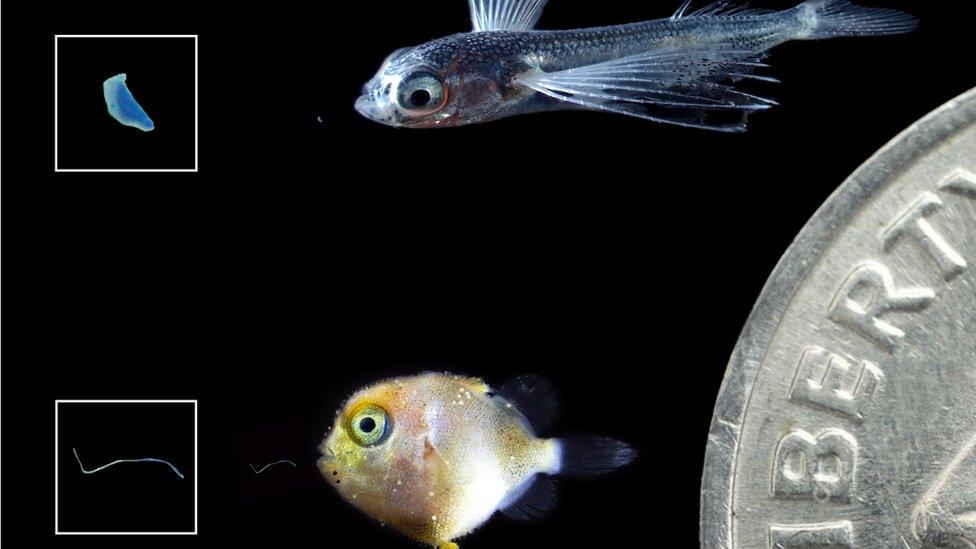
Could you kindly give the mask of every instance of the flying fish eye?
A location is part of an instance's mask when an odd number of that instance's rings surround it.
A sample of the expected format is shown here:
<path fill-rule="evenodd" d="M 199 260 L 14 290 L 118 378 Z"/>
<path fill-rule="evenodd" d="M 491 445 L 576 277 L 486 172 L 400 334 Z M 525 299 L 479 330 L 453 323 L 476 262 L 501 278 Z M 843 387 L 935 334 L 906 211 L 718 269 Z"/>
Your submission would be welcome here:
<path fill-rule="evenodd" d="M 432 114 L 440 110 L 446 105 L 448 97 L 447 87 L 443 81 L 435 75 L 425 72 L 416 72 L 403 79 L 398 88 L 397 101 L 400 107 L 411 114 L 420 115 Z"/>

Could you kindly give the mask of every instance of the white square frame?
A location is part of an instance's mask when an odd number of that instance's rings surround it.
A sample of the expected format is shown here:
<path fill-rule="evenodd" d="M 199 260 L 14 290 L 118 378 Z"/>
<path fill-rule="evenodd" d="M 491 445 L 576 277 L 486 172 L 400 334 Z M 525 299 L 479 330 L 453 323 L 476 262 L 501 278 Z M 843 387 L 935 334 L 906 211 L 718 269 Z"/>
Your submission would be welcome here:
<path fill-rule="evenodd" d="M 73 35 L 54 35 L 54 173 L 198 173 L 199 169 L 199 35 Z M 58 43 L 61 38 L 71 39 L 76 38 L 93 38 L 97 39 L 110 38 L 135 39 L 142 38 L 192 38 L 194 42 L 194 167 L 183 169 L 80 169 L 60 168 L 58 156 Z"/>
<path fill-rule="evenodd" d="M 54 452 L 54 521 L 55 535 L 105 535 L 138 536 L 189 535 L 198 535 L 198 481 L 199 477 L 198 462 L 198 400 L 55 400 L 54 419 Z M 193 462 L 194 502 L 194 523 L 193 530 L 188 532 L 66 532 L 60 531 L 59 524 L 59 432 L 58 421 L 60 404 L 192 404 L 194 409 L 194 458 Z"/>

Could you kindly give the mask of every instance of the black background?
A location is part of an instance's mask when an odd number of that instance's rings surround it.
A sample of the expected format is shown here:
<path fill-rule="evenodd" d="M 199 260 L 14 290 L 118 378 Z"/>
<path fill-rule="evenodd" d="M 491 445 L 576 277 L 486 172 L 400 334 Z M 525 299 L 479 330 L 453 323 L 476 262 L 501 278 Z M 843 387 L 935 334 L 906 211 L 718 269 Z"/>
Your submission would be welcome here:
<path fill-rule="evenodd" d="M 788 44 L 774 52 L 772 73 L 785 82 L 768 90 L 783 106 L 755 117 L 747 135 L 716 135 L 597 113 L 559 113 L 516 118 L 481 126 L 439 131 L 392 130 L 358 118 L 351 106 L 360 88 L 391 50 L 467 28 L 465 3 L 279 3 L 267 8 L 204 9 L 194 3 L 147 4 L 145 17 L 68 3 L 4 22 L 4 78 L 37 86 L 4 86 L 4 234 L 7 359 L 4 370 L 4 501 L 4 536 L 39 541 L 53 536 L 51 404 L 55 398 L 200 398 L 200 535 L 194 538 L 137 539 L 139 546 L 290 545 L 410 547 L 342 502 L 312 469 L 316 446 L 344 396 L 381 376 L 434 368 L 481 375 L 496 384 L 523 370 L 548 375 L 561 390 L 565 407 L 555 433 L 602 433 L 631 441 L 642 451 L 638 465 L 612 478 L 561 482 L 559 509 L 547 522 L 525 525 L 498 517 L 463 542 L 465 548 L 556 544 L 691 547 L 697 546 L 699 479 L 711 410 L 731 348 L 768 274 L 799 229 L 848 174 L 906 126 L 976 83 L 966 64 L 970 18 L 957 4 L 890 0 L 883 5 L 910 9 L 923 20 L 919 32 L 903 37 Z M 53 174 L 51 106 L 53 34 L 120 32 L 200 34 L 201 173 L 165 175 Z M 599 3 L 558 0 L 545 11 L 543 27 L 560 28 L 626 22 L 667 15 L 675 6 L 617 0 Z M 248 476 L 248 463 L 293 458 L 301 468 L 276 467 L 261 477 Z M 131 547 L 132 540 L 60 538 L 61 546 Z M 762 7 L 787 7 L 790 3 L 765 0 Z"/>
<path fill-rule="evenodd" d="M 67 532 L 192 532 L 194 528 L 194 482 L 196 478 L 194 467 L 194 408 L 192 403 L 110 403 L 64 402 L 58 404 L 58 482 L 59 531 Z M 164 464 L 147 462 L 118 464 L 86 475 L 80 471 L 73 449 L 77 450 L 82 464 L 88 472 L 118 459 L 156 458 L 170 462 L 184 475 L 182 479 Z"/>
<path fill-rule="evenodd" d="M 194 39 L 190 38 L 83 38 L 63 37 L 58 39 L 58 104 L 59 169 L 193 169 L 195 164 L 195 129 L 194 125 L 195 79 Z M 128 89 L 154 122 L 155 128 L 150 132 L 123 126 L 107 114 L 102 85 L 107 78 L 126 72 Z"/>

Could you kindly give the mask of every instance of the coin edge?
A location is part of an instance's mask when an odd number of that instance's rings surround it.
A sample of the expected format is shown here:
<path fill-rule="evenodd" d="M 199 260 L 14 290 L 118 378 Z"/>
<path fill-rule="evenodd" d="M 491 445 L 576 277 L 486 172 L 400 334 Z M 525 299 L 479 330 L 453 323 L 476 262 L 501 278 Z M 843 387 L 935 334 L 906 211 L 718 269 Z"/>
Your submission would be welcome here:
<path fill-rule="evenodd" d="M 739 450 L 738 439 L 743 418 L 761 365 L 769 345 L 794 295 L 826 248 L 866 202 L 889 183 L 893 177 L 944 140 L 976 120 L 976 87 L 943 105 L 908 128 L 883 147 L 856 170 L 827 200 L 804 227 L 780 260 L 767 281 L 742 331 L 731 356 L 717 400 L 709 432 L 702 477 L 700 507 L 700 544 L 703 549 L 733 549 L 733 508 L 734 478 Z"/>

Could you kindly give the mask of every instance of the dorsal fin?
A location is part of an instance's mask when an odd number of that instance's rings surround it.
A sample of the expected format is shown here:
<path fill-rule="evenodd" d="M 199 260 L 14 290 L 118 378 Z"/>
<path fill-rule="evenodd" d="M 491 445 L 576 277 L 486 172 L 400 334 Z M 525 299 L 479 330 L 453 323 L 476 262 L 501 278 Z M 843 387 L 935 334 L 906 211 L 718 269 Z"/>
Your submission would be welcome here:
<path fill-rule="evenodd" d="M 693 0 L 686 0 L 676 12 L 672 15 L 671 20 L 675 21 L 688 18 L 705 17 L 747 15 L 758 15 L 771 13 L 772 10 L 764 9 L 752 8 L 746 3 L 738 5 L 731 0 L 719 0 L 706 5 L 694 11 L 688 12 Z"/>
<path fill-rule="evenodd" d="M 548 0 L 469 0 L 469 5 L 474 31 L 528 31 L 534 29 Z"/>
<path fill-rule="evenodd" d="M 549 475 L 538 474 L 529 478 L 520 486 L 512 491 L 500 507 L 501 512 L 508 517 L 515 520 L 526 521 L 536 520 L 545 516 L 555 507 L 556 501 L 554 480 Z"/>
<path fill-rule="evenodd" d="M 523 374 L 511 380 L 499 389 L 498 394 L 514 406 L 528 421 L 535 434 L 539 434 L 550 428 L 558 410 L 558 396 L 551 382 L 535 374 Z"/>
<path fill-rule="evenodd" d="M 692 2 L 692 0 L 685 0 L 675 13 L 671 16 L 671 20 L 674 21 L 684 17 L 686 13 Z"/>

